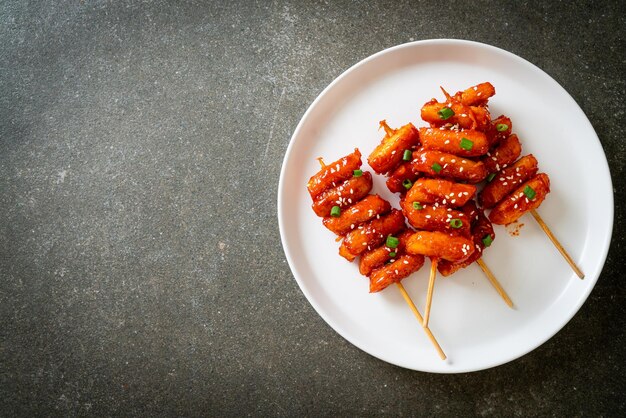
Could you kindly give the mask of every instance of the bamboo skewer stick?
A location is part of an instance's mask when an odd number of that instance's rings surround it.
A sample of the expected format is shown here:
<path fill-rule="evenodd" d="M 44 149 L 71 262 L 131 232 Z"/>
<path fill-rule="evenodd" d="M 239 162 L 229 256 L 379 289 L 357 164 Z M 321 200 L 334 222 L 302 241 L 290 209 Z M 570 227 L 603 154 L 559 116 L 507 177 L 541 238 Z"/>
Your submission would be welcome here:
<path fill-rule="evenodd" d="M 420 324 L 440 357 L 443 361 L 447 358 L 441 347 L 429 328 L 428 328 L 414 303 L 406 291 L 404 287 L 399 281 L 395 283 L 409 307 Z M 322 168 L 326 167 L 322 157 L 318 157 L 317 159 L 319 163 Z M 337 242 L 342 238 L 338 237 Z"/>
<path fill-rule="evenodd" d="M 533 208 L 530 212 L 539 225 L 557 249 L 565 259 L 580 279 L 584 279 L 584 273 L 580 270 L 571 257 L 563 247 L 558 240 L 554 235 L 538 213 Z"/>
<path fill-rule="evenodd" d="M 505 302 L 510 308 L 513 308 L 513 303 L 494 275 L 485 263 L 480 257 L 476 262 L 480 267 L 490 282 Z"/>
<path fill-rule="evenodd" d="M 447 358 L 436 339 L 428 327 L 424 325 L 424 320 L 420 314 L 417 308 L 406 291 L 404 287 L 401 282 L 395 282 L 396 285 L 400 291 L 405 300 L 413 312 L 418 321 L 423 327 L 426 334 L 429 339 L 438 353 L 441 359 L 444 360 Z"/>
<path fill-rule="evenodd" d="M 433 257 L 431 260 L 431 266 L 429 282 L 427 294 L 427 298 L 426 305 L 424 313 L 424 327 L 427 327 L 429 319 L 434 289 L 434 285 L 437 271 L 438 258 Z"/>

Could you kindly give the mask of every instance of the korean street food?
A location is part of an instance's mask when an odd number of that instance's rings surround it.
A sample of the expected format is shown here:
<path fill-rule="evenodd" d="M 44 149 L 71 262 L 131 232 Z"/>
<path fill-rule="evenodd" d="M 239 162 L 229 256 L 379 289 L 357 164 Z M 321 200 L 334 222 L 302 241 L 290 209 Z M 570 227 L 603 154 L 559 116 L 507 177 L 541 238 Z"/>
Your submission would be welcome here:
<path fill-rule="evenodd" d="M 339 254 L 349 261 L 354 261 L 358 256 L 362 256 L 360 263 L 360 272 L 370 278 L 370 292 L 379 292 L 392 283 L 397 283 L 422 267 L 424 260 L 423 256 L 406 253 L 404 243 L 409 232 L 406 227 L 404 216 L 400 210 L 392 208 L 389 202 L 374 194 L 369 194 L 372 188 L 372 177 L 369 172 L 360 170 L 362 164 L 360 151 L 356 148 L 354 152 L 328 165 L 324 165 L 319 172 L 312 176 L 306 186 L 313 201 L 312 208 L 317 215 L 323 217 L 322 224 L 343 239 L 339 249 Z M 400 128 L 397 136 L 400 146 L 405 146 L 403 131 L 410 132 L 410 127 Z M 395 148 L 390 145 L 389 149 Z"/>

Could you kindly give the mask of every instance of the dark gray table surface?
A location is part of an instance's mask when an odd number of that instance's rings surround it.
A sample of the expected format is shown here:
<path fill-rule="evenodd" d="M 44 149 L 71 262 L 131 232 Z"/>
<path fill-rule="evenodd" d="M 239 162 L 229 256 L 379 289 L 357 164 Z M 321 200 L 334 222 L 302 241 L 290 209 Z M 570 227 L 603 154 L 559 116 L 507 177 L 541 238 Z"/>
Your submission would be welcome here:
<path fill-rule="evenodd" d="M 625 388 L 624 191 L 626 143 L 624 139 L 626 6 L 624 2 L 379 2 L 140 2 L 73 1 L 1 2 L 0 14 L 0 415 L 249 415 L 526 416 L 615 416 L 625 414 Z M 276 212 L 276 193 L 282 160 L 291 135 L 303 113 L 323 88 L 354 63 L 384 48 L 414 40 L 448 37 L 475 40 L 504 48 L 536 64 L 563 85 L 590 118 L 607 155 L 614 184 L 616 214 L 612 246 L 603 272 L 587 303 L 564 329 L 534 352 L 492 370 L 458 375 L 436 375 L 402 369 L 373 358 L 345 341 L 318 316 L 299 289 L 286 262 L 280 240 Z"/>

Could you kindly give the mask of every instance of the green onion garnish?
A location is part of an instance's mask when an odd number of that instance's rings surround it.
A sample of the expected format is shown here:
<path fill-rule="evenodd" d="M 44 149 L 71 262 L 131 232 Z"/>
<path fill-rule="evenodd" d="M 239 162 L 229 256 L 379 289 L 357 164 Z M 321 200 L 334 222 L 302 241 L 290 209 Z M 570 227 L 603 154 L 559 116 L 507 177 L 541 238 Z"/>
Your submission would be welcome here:
<path fill-rule="evenodd" d="M 403 160 L 406 161 L 410 161 L 412 158 L 412 152 L 409 150 L 405 150 L 403 156 Z"/>
<path fill-rule="evenodd" d="M 396 256 L 396 252 L 390 252 L 389 255 L 390 258 L 392 258 Z"/>
<path fill-rule="evenodd" d="M 467 138 L 463 137 L 460 142 L 460 147 L 465 150 L 471 150 L 473 147 L 474 143 L 470 140 Z"/>
<path fill-rule="evenodd" d="M 362 176 L 363 172 L 362 170 L 358 169 L 353 171 L 353 175 L 354 177 L 358 177 Z"/>
<path fill-rule="evenodd" d="M 493 241 L 492 237 L 488 233 L 482 240 L 482 241 L 485 246 L 485 247 L 489 247 Z"/>
<path fill-rule="evenodd" d="M 462 227 L 463 223 L 460 219 L 456 218 L 452 219 L 450 219 L 450 226 L 453 228 L 457 229 Z"/>
<path fill-rule="evenodd" d="M 494 179 L 496 175 L 496 173 L 492 173 L 488 175 L 486 179 L 488 181 L 486 182 L 490 182 Z"/>
<path fill-rule="evenodd" d="M 397 247 L 399 244 L 399 239 L 390 235 L 389 235 L 386 240 L 386 246 L 390 248 L 397 248 Z"/>
<path fill-rule="evenodd" d="M 334 217 L 339 217 L 341 213 L 341 210 L 339 206 L 333 206 L 331 210 L 330 215 Z"/>
<path fill-rule="evenodd" d="M 417 210 L 422 210 L 423 208 L 423 206 L 418 202 L 413 202 L 413 208 Z"/>
<path fill-rule="evenodd" d="M 535 190 L 531 187 L 527 185 L 524 190 L 523 192 L 529 200 L 532 200 L 536 195 L 536 194 Z"/>
<path fill-rule="evenodd" d="M 442 166 L 440 164 L 436 163 L 435 163 L 431 166 L 432 170 L 436 173 L 438 173 L 442 170 Z"/>
<path fill-rule="evenodd" d="M 407 190 L 411 188 L 413 183 L 412 182 L 410 179 L 405 179 L 402 183 L 402 184 Z"/>
<path fill-rule="evenodd" d="M 497 124 L 496 127 L 497 131 L 502 132 L 503 132 L 509 129 L 509 126 L 506 124 L 504 124 L 500 123 L 502 124 Z"/>
<path fill-rule="evenodd" d="M 439 114 L 440 119 L 444 120 L 448 119 L 454 115 L 455 114 L 453 110 L 451 108 L 447 107 L 444 107 L 438 111 L 438 116 Z"/>

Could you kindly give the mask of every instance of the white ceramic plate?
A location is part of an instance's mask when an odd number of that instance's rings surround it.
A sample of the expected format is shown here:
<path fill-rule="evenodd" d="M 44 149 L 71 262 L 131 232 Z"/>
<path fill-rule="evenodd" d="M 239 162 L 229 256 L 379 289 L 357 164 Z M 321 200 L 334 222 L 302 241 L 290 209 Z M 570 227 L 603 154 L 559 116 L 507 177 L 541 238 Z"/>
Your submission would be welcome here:
<path fill-rule="evenodd" d="M 599 276 L 608 251 L 613 224 L 613 194 L 608 165 L 598 138 L 587 118 L 569 94 L 546 73 L 518 56 L 491 46 L 463 40 L 431 40 L 405 44 L 382 51 L 356 64 L 331 83 L 310 106 L 295 130 L 284 159 L 278 190 L 278 215 L 282 242 L 291 270 L 307 299 L 327 323 L 354 345 L 380 359 L 406 368 L 430 372 L 449 373 L 473 371 L 496 366 L 524 355 L 549 339 L 571 319 L 587 298 Z M 418 116 L 421 105 L 433 97 L 441 99 L 440 85 L 452 93 L 483 81 L 491 81 L 497 93 L 489 102 L 492 117 L 505 113 L 513 120 L 513 129 L 522 140 L 523 154 L 533 153 L 538 159 L 540 170 L 550 175 L 552 191 L 539 209 L 541 215 L 586 275 L 585 280 L 579 280 L 528 213 L 520 219 L 524 225 L 517 237 L 511 237 L 503 227 L 496 226 L 496 240 L 483 257 L 515 303 L 515 310 L 506 306 L 475 264 L 448 278 L 439 278 L 436 283 L 429 326 L 448 356 L 448 361 L 440 360 L 396 288 L 392 286 L 377 294 L 368 294 L 368 279 L 359 274 L 357 263 L 349 263 L 339 256 L 335 236 L 324 228 L 311 209 L 311 201 L 305 183 L 320 168 L 315 158 L 321 156 L 329 163 L 359 147 L 364 156 L 364 169 L 369 169 L 365 159 L 384 135 L 378 128 L 378 120 L 385 119 L 393 128 L 411 122 L 418 126 L 426 125 Z M 402 281 L 418 307 L 423 312 L 429 269 L 428 260 L 423 269 Z M 398 208 L 398 198 L 387 191 L 382 177 L 375 175 L 374 190 Z"/>

